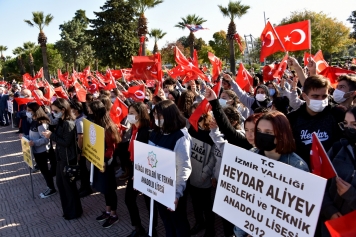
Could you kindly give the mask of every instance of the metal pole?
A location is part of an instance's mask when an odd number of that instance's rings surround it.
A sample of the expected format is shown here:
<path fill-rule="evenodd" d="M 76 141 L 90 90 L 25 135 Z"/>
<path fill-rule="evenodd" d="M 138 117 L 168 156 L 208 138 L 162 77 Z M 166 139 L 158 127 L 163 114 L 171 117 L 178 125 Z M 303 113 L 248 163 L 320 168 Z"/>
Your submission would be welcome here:
<path fill-rule="evenodd" d="M 264 22 L 266 26 L 266 22 L 265 11 L 264 13 Z"/>
<path fill-rule="evenodd" d="M 31 181 L 32 195 L 33 199 L 35 199 L 34 194 L 33 181 L 32 176 L 31 167 L 29 167 L 30 177 Z"/>

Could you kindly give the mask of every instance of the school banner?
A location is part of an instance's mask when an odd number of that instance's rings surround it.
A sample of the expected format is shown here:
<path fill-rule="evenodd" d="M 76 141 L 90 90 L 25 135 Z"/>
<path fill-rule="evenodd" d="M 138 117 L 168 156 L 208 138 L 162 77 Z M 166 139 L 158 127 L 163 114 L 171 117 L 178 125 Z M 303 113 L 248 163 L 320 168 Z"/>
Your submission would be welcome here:
<path fill-rule="evenodd" d="M 169 150 L 160 148 L 136 141 L 134 141 L 134 188 L 158 202 L 175 211 L 176 183 L 176 166 L 175 153 Z"/>
<path fill-rule="evenodd" d="M 291 237 L 302 236 L 314 236 L 315 231 L 327 180 L 320 177 L 285 164 L 268 158 L 230 144 L 225 144 L 219 176 L 213 210 L 214 212 L 228 220 L 246 232 L 253 236 L 287 236 Z"/>
<path fill-rule="evenodd" d="M 87 158 L 90 162 L 94 164 L 99 170 L 103 170 L 104 162 L 105 140 L 105 133 L 104 128 L 101 127 L 90 121 L 86 119 L 83 119 L 84 130 L 83 133 L 83 144 L 82 155 Z"/>
<path fill-rule="evenodd" d="M 24 161 L 29 167 L 33 169 L 33 156 L 31 146 L 29 144 L 29 140 L 27 138 L 23 137 L 22 136 L 21 143 L 22 149 L 24 160 Z"/>
<path fill-rule="evenodd" d="M 9 113 L 13 113 L 13 102 L 8 100 L 7 102 L 8 110 Z"/>

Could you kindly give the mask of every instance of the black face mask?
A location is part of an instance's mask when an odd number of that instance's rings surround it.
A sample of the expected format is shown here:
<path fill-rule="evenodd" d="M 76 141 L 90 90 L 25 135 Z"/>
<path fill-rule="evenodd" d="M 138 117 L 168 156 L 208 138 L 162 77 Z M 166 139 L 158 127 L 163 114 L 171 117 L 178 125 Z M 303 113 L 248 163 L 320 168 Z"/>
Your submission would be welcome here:
<path fill-rule="evenodd" d="M 255 146 L 259 149 L 265 151 L 270 151 L 276 148 L 276 144 L 274 143 L 275 137 L 274 135 L 267 134 L 259 132 L 256 132 L 255 139 Z"/>
<path fill-rule="evenodd" d="M 355 129 L 350 129 L 349 127 L 345 127 L 344 130 L 344 134 L 346 138 L 350 143 L 350 144 L 354 146 L 356 142 L 356 133 Z"/>

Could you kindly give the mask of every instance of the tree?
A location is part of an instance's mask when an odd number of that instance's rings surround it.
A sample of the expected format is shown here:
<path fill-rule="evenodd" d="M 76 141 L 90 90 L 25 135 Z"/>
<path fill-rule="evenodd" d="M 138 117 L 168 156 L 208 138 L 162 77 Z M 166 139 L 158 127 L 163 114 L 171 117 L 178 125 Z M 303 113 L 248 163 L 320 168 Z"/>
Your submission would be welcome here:
<path fill-rule="evenodd" d="M 150 37 L 154 38 L 154 44 L 153 53 L 154 55 L 157 51 L 158 53 L 158 46 L 157 44 L 158 40 L 162 39 L 167 33 L 166 32 L 162 32 L 162 30 L 160 29 L 151 29 L 151 30 L 149 34 Z"/>
<path fill-rule="evenodd" d="M 311 39 L 312 45 L 311 50 L 313 54 L 317 52 L 320 48 L 324 52 L 329 54 L 331 59 L 332 54 L 342 51 L 350 45 L 354 43 L 354 40 L 350 38 L 350 29 L 341 22 L 338 21 L 334 18 L 329 17 L 329 16 L 322 12 L 316 13 L 318 12 L 308 11 L 307 10 L 300 12 L 296 11 L 291 13 L 289 17 L 282 19 L 280 25 L 289 24 L 309 19 L 311 23 Z M 304 52 L 300 51 L 298 52 L 293 52 L 297 57 L 301 58 Z"/>
<path fill-rule="evenodd" d="M 347 19 L 352 25 L 353 23 L 353 32 L 351 32 L 350 37 L 356 40 L 356 10 L 354 11 L 352 11 L 352 12 L 348 19 Z"/>
<path fill-rule="evenodd" d="M 159 4 L 164 2 L 162 1 L 164 0 L 129 0 L 130 3 L 134 6 L 136 10 L 139 14 L 138 25 L 137 31 L 138 35 L 139 38 L 143 36 L 146 40 L 146 36 L 148 33 L 147 23 L 147 19 L 144 14 L 148 9 L 153 8 Z M 146 51 L 145 47 L 145 43 L 143 43 L 142 48 L 142 53 L 144 57 Z"/>
<path fill-rule="evenodd" d="M 61 54 L 64 61 L 69 64 L 75 67 L 79 65 L 83 69 L 86 65 L 90 65 L 94 63 L 94 52 L 89 42 L 93 39 L 91 35 L 87 34 L 86 30 L 88 26 L 89 22 L 88 18 L 85 15 L 85 10 L 78 10 L 72 20 L 65 23 L 59 26 L 61 39 L 55 44 Z"/>
<path fill-rule="evenodd" d="M 9 48 L 6 46 L 0 45 L 0 53 L 1 57 L 0 58 L 1 64 L 0 73 L 2 70 L 4 78 L 6 79 L 6 75 L 5 75 L 6 73 L 5 68 L 4 64 L 5 66 L 5 61 L 6 59 L 3 54 L 3 52 L 7 50 Z"/>
<path fill-rule="evenodd" d="M 192 15 L 188 15 L 184 18 L 181 18 L 182 21 L 180 23 L 179 21 L 177 25 L 174 26 L 184 30 L 186 27 L 186 25 L 200 25 L 205 22 L 206 22 L 206 20 L 194 14 Z M 195 37 L 193 32 L 191 30 L 190 33 L 188 37 L 188 43 L 190 47 L 190 55 L 193 59 L 194 48 L 194 45 Z"/>
<path fill-rule="evenodd" d="M 54 44 L 50 44 L 47 44 L 47 51 L 48 63 L 49 75 L 53 75 L 57 74 L 57 68 L 64 69 L 64 65 L 61 54 Z M 37 50 L 35 50 L 33 54 L 35 71 L 38 71 L 42 66 L 41 60 L 41 56 L 42 52 L 40 48 L 37 48 Z"/>
<path fill-rule="evenodd" d="M 210 45 L 204 45 L 199 52 L 198 56 L 200 64 L 201 63 L 210 63 L 210 61 L 208 57 L 208 52 L 212 53 L 216 55 L 215 53 L 216 53 Z"/>
<path fill-rule="evenodd" d="M 227 60 L 229 56 L 229 41 L 227 41 L 226 34 L 226 32 L 222 30 L 218 32 L 215 32 L 213 35 L 213 40 L 211 40 L 210 39 L 209 44 L 215 52 L 215 56 L 216 56 L 222 60 L 226 59 Z"/>
<path fill-rule="evenodd" d="M 23 75 L 25 74 L 25 69 L 23 61 L 22 56 L 25 52 L 24 48 L 18 47 L 14 49 L 13 52 L 14 55 L 17 55 L 17 62 L 20 70 L 20 74 Z"/>
<path fill-rule="evenodd" d="M 235 52 L 234 45 L 234 36 L 236 33 L 236 26 L 234 22 L 235 18 L 240 18 L 244 15 L 248 13 L 247 12 L 250 8 L 250 6 L 241 4 L 241 1 L 232 2 L 230 1 L 227 7 L 223 7 L 222 5 L 218 5 L 219 8 L 221 12 L 224 17 L 228 17 L 230 20 L 229 26 L 228 27 L 227 38 L 229 41 L 229 45 L 230 65 L 230 69 L 231 71 L 235 76 L 236 72 Z"/>
<path fill-rule="evenodd" d="M 38 42 L 40 45 L 42 50 L 43 66 L 44 77 L 48 80 L 50 79 L 49 76 L 47 54 L 47 47 L 46 49 L 47 38 L 43 31 L 44 26 L 48 26 L 53 19 L 54 17 L 50 14 L 49 14 L 45 16 L 43 12 L 32 12 L 33 17 L 32 21 L 28 20 L 24 20 L 28 25 L 32 27 L 36 26 L 40 31 L 38 38 Z"/>
<path fill-rule="evenodd" d="M 4 59 L 5 58 L 3 54 L 3 52 L 7 50 L 9 48 L 6 46 L 0 45 L 0 49 L 1 59 Z"/>
<path fill-rule="evenodd" d="M 180 41 L 175 41 L 177 42 L 172 41 L 174 42 L 166 42 L 166 45 L 162 47 L 161 52 L 162 65 L 163 64 L 170 64 L 174 65 L 176 63 L 175 61 L 174 52 L 174 48 L 177 47 L 185 56 L 189 56 L 189 50 L 186 50 Z"/>
<path fill-rule="evenodd" d="M 32 55 L 37 49 L 38 48 L 34 42 L 25 42 L 23 45 L 23 49 L 24 49 L 26 54 L 28 54 L 28 61 L 30 68 L 30 73 L 33 77 L 35 75 L 34 70 L 34 60 Z"/>
<path fill-rule="evenodd" d="M 115 66 L 128 67 L 131 63 L 132 54 L 133 55 L 137 53 L 139 44 L 136 35 L 136 31 L 134 15 L 135 13 L 134 9 L 130 3 L 124 0 L 108 0 L 101 8 L 102 12 L 94 12 L 96 19 L 90 19 L 89 21 L 92 29 L 87 31 L 93 38 L 91 44 L 96 56 L 104 66 L 109 66 L 113 69 Z"/>

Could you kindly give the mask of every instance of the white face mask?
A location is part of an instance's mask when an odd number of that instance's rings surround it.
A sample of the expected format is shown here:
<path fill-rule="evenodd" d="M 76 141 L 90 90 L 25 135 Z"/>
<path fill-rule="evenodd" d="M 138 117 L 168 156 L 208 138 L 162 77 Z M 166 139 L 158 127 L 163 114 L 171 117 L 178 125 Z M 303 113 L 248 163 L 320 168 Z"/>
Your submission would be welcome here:
<path fill-rule="evenodd" d="M 168 100 L 168 97 L 169 93 L 165 93 L 165 96 Z"/>
<path fill-rule="evenodd" d="M 116 99 L 115 97 L 113 98 L 111 98 L 111 102 L 114 103 Z"/>
<path fill-rule="evenodd" d="M 127 119 L 129 123 L 133 124 L 137 123 L 138 120 L 135 118 L 137 116 L 133 115 L 129 114 L 128 116 L 127 114 Z"/>
<path fill-rule="evenodd" d="M 342 90 L 335 89 L 333 93 L 333 97 L 335 102 L 337 103 L 341 103 L 345 101 L 348 98 L 344 98 L 345 92 L 341 91 Z"/>
<path fill-rule="evenodd" d="M 33 116 L 32 113 L 27 111 L 26 114 L 27 118 L 32 119 Z"/>
<path fill-rule="evenodd" d="M 219 101 L 220 105 L 223 107 L 227 106 L 227 103 L 228 101 L 224 99 L 220 98 Z"/>
<path fill-rule="evenodd" d="M 257 98 L 255 99 L 261 102 L 265 100 L 266 98 L 265 94 L 256 94 L 255 98 Z"/>
<path fill-rule="evenodd" d="M 53 117 L 56 118 L 61 118 L 63 114 L 61 113 L 63 112 L 54 113 L 53 111 Z"/>
<path fill-rule="evenodd" d="M 310 101 L 308 105 L 309 109 L 310 109 L 314 112 L 319 112 L 323 111 L 326 106 L 328 106 L 328 98 L 327 98 L 323 100 L 316 100 L 310 99 Z"/>
<path fill-rule="evenodd" d="M 163 126 L 164 120 L 165 119 L 159 119 L 161 120 L 155 119 L 155 122 L 156 126 L 161 127 Z"/>

